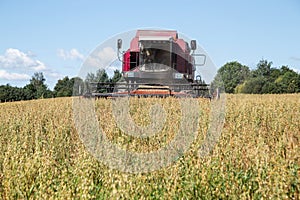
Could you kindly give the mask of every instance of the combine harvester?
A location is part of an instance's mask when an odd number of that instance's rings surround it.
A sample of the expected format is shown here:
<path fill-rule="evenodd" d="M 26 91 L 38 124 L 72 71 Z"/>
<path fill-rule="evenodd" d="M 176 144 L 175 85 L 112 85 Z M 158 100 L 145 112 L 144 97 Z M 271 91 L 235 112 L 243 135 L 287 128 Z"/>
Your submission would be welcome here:
<path fill-rule="evenodd" d="M 165 97 L 169 96 L 178 97 L 205 97 L 210 98 L 209 85 L 202 81 L 200 75 L 196 75 L 196 66 L 205 65 L 206 56 L 203 54 L 195 54 L 197 45 L 195 40 L 191 40 L 190 44 L 183 39 L 178 37 L 177 31 L 163 30 L 137 30 L 135 37 L 131 40 L 129 50 L 121 52 L 122 44 L 122 40 L 118 39 L 117 43 L 118 51 L 118 58 L 122 63 L 122 81 L 115 83 L 109 83 L 93 82 L 89 83 L 92 92 L 85 95 L 90 97 L 105 98 L 110 98 L 131 96 L 144 97 Z M 195 63 L 196 57 L 201 57 L 202 63 Z"/>

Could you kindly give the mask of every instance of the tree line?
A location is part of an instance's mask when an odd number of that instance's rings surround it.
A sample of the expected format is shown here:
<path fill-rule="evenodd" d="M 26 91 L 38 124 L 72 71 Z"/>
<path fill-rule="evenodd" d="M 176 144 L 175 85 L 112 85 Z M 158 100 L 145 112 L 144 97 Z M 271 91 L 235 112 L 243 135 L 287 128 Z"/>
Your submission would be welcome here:
<path fill-rule="evenodd" d="M 300 74 L 291 69 L 287 66 L 282 66 L 279 68 L 272 67 L 273 63 L 266 60 L 260 60 L 256 69 L 251 69 L 247 66 L 236 61 L 225 63 L 218 71 L 211 85 L 212 88 L 218 88 L 222 89 L 227 93 L 244 93 L 255 94 L 278 93 L 276 94 L 285 93 L 296 93 L 300 92 Z M 94 82 L 99 82 L 116 83 L 122 76 L 120 70 L 115 70 L 113 77 L 110 78 L 104 69 L 100 69 L 94 73 L 88 73 L 84 81 L 78 77 L 69 78 L 68 76 L 58 80 L 52 92 L 45 83 L 46 80 L 42 72 L 34 73 L 28 84 L 23 87 L 15 87 L 8 85 L 10 84 L 0 86 L 0 102 L 28 100 L 43 98 L 66 97 L 74 95 L 83 95 L 83 92 L 89 91 L 89 83 Z"/>
<path fill-rule="evenodd" d="M 104 69 L 100 69 L 95 73 L 88 73 L 84 81 L 78 77 L 69 78 L 68 76 L 58 80 L 53 90 L 50 90 L 46 84 L 46 80 L 42 72 L 36 72 L 31 78 L 28 84 L 23 87 L 15 87 L 8 84 L 0 86 L 0 102 L 8 102 L 13 101 L 28 100 L 45 98 L 66 97 L 74 95 L 83 95 L 83 91 L 87 91 L 88 83 L 93 82 L 108 82 L 115 83 L 121 78 L 121 74 L 119 70 L 115 70 L 112 78 L 110 78 Z"/>
<path fill-rule="evenodd" d="M 212 87 L 218 87 L 223 89 L 227 93 L 236 93 L 259 94 L 265 94 L 270 93 L 270 94 L 293 93 L 300 93 L 300 74 L 291 69 L 287 66 L 282 66 L 279 68 L 272 67 L 273 63 L 263 59 L 258 62 L 256 69 L 250 70 L 250 68 L 236 61 L 227 63 L 220 68 L 217 73 L 212 83 Z"/>

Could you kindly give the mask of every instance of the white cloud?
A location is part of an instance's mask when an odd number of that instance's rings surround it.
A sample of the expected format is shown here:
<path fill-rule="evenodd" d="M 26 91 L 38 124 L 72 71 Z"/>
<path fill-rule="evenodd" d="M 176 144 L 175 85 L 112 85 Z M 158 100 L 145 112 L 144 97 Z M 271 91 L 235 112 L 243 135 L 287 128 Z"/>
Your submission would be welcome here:
<path fill-rule="evenodd" d="M 29 51 L 25 53 L 17 49 L 11 48 L 8 48 L 3 55 L 0 55 L 0 85 L 8 82 L 14 85 L 23 86 L 20 84 L 27 84 L 34 72 L 43 72 L 46 79 L 46 82 L 52 84 L 49 86 L 53 88 L 57 80 L 64 76 L 58 72 L 54 69 L 52 69 L 45 65 L 42 61 L 38 60 L 33 52 Z"/>
<path fill-rule="evenodd" d="M 108 62 L 110 62 L 114 60 L 115 60 L 116 56 L 116 52 L 112 49 L 114 48 L 108 47 L 105 48 L 101 51 L 98 52 L 98 56 L 100 60 Z"/>
<path fill-rule="evenodd" d="M 74 60 L 79 59 L 77 60 L 82 60 L 84 59 L 84 55 L 80 53 L 77 49 L 74 48 L 69 51 L 62 49 L 58 49 L 57 51 L 57 55 L 65 60 Z"/>
<path fill-rule="evenodd" d="M 106 47 L 100 50 L 96 50 L 87 58 L 85 63 L 84 65 L 88 67 L 105 68 L 109 66 L 115 59 L 116 61 L 117 55 L 113 48 L 109 47 Z"/>
<path fill-rule="evenodd" d="M 45 64 L 42 62 L 36 59 L 32 58 L 33 56 L 33 54 L 31 53 L 27 54 L 17 49 L 10 48 L 6 50 L 4 55 L 0 55 L 0 68 L 15 68 L 30 69 L 35 71 L 39 71 L 43 70 L 47 68 Z"/>
<path fill-rule="evenodd" d="M 45 76 L 46 75 L 52 78 L 56 79 L 60 79 L 64 76 L 62 74 L 52 71 L 48 71 L 50 72 L 45 72 Z"/>
<path fill-rule="evenodd" d="M 36 70 L 34 71 L 39 71 L 44 70 L 48 67 L 45 66 L 45 64 L 38 60 L 36 60 L 37 65 L 32 67 L 32 69 Z"/>
<path fill-rule="evenodd" d="M 10 73 L 5 70 L 0 70 L 0 79 L 13 80 L 29 80 L 30 78 L 30 76 L 26 74 L 14 73 Z"/>

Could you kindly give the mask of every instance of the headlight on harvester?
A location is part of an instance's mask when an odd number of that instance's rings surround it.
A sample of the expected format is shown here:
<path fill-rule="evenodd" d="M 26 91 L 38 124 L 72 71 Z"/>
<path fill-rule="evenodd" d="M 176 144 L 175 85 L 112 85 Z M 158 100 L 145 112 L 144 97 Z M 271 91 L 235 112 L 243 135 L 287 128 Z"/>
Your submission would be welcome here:
<path fill-rule="evenodd" d="M 131 72 L 127 72 L 125 75 L 125 77 L 129 77 L 130 78 L 134 77 L 134 72 L 130 71 Z"/>
<path fill-rule="evenodd" d="M 174 73 L 174 78 L 177 79 L 183 79 L 183 74 L 179 73 Z"/>

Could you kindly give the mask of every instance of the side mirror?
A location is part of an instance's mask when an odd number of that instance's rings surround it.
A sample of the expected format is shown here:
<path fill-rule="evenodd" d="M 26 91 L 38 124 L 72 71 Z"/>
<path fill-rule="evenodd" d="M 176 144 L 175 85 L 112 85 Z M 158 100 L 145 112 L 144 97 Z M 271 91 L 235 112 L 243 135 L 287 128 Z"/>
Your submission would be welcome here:
<path fill-rule="evenodd" d="M 144 49 L 144 45 L 140 43 L 140 53 L 143 54 Z"/>
<path fill-rule="evenodd" d="M 192 50 L 196 50 L 197 47 L 196 40 L 191 40 L 191 48 Z"/>
<path fill-rule="evenodd" d="M 117 45 L 118 49 L 121 49 L 122 47 L 122 39 L 118 39 L 117 41 Z"/>

